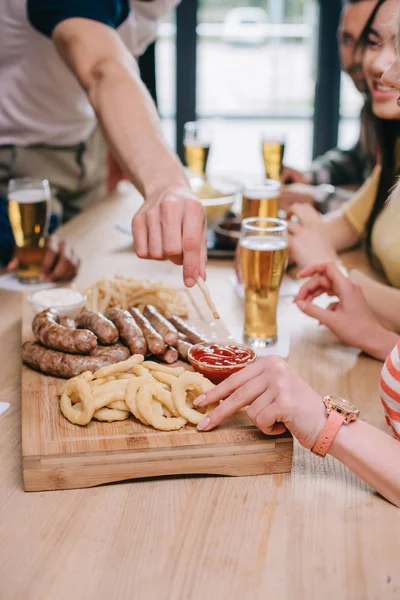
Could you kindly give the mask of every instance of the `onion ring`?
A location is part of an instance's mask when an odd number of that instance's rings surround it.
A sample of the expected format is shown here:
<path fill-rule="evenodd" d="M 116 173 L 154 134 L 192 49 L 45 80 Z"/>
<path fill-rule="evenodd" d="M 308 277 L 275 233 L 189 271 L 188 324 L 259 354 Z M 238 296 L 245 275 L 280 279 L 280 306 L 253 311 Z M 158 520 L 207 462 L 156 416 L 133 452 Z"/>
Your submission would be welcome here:
<path fill-rule="evenodd" d="M 156 404 L 164 405 L 169 409 L 167 402 L 170 400 L 167 399 L 168 393 L 155 383 L 148 383 L 141 387 L 137 395 L 137 405 L 141 413 L 152 426 L 162 431 L 173 431 L 181 428 L 187 423 L 186 419 L 179 417 L 165 417 L 162 411 L 161 415 L 155 410 L 153 398 L 156 402 Z"/>
<path fill-rule="evenodd" d="M 73 380 L 69 380 L 70 386 L 75 386 L 75 389 L 71 390 L 77 392 L 81 401 L 73 406 L 70 396 L 65 393 L 62 394 L 60 402 L 60 408 L 63 414 L 71 423 L 79 425 L 87 425 L 92 418 L 95 410 L 95 404 L 92 392 L 89 383 L 82 379 L 75 378 L 75 383 L 71 384 Z"/>
<path fill-rule="evenodd" d="M 190 422 L 196 425 L 203 419 L 205 414 L 206 414 L 189 407 L 186 401 L 188 391 L 195 392 L 195 398 L 215 387 L 212 383 L 199 373 L 186 371 L 172 383 L 172 394 L 176 408 L 181 415 Z M 216 405 L 209 406 L 207 412 L 210 412 Z"/>
<path fill-rule="evenodd" d="M 129 416 L 129 411 L 120 410 L 116 409 L 108 408 L 102 408 L 95 411 L 93 415 L 93 418 L 100 421 L 107 421 L 109 422 L 126 420 Z"/>
<path fill-rule="evenodd" d="M 147 425 L 149 424 L 144 415 L 142 415 L 137 403 L 137 395 L 140 388 L 144 385 L 149 383 L 149 379 L 146 377 L 136 377 L 138 378 L 129 381 L 127 387 L 125 391 L 125 401 L 135 418 Z"/>

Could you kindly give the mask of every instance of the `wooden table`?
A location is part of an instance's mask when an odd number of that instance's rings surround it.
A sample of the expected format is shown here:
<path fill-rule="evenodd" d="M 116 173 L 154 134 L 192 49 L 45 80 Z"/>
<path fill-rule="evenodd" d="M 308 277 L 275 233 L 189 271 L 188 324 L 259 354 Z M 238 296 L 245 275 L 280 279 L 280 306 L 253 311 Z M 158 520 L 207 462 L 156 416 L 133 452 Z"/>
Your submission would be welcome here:
<path fill-rule="evenodd" d="M 194 600 L 292 599 L 378 600 L 400 597 L 400 511 L 378 496 L 333 458 L 319 459 L 296 444 L 292 474 L 243 478 L 191 477 L 135 481 L 89 489 L 25 494 L 22 487 L 20 432 L 20 296 L 0 290 L 0 332 L 1 336 L 0 401 L 9 401 L 12 407 L 0 420 L 0 600 L 92 600 Z M 332 335 L 289 304 L 285 309 L 292 331 L 290 363 L 318 392 L 346 395 L 360 407 L 364 420 L 385 427 L 377 390 L 381 364 L 337 343 Z M 134 192 L 128 191 L 70 222 L 63 230 L 84 261 L 76 285 L 84 286 L 100 276 L 118 273 L 140 277 L 161 278 L 181 286 L 180 270 L 171 265 L 139 261 L 132 253 L 129 237 L 116 231 L 115 225 L 130 219 L 139 201 Z M 242 306 L 227 280 L 232 264 L 212 261 L 208 271 L 211 290 L 228 327 L 237 327 L 243 316 Z"/>

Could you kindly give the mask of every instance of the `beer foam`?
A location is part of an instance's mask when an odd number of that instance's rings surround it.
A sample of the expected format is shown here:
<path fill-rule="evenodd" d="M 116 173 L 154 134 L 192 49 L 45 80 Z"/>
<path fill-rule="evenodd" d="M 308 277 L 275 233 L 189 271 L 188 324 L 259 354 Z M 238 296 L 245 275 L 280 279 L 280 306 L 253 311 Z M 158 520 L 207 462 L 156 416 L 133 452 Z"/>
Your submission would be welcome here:
<path fill-rule="evenodd" d="M 247 248 L 250 250 L 267 251 L 272 251 L 283 250 L 288 247 L 288 241 L 284 239 L 278 237 L 270 236 L 251 236 L 240 240 L 240 246 Z"/>
<path fill-rule="evenodd" d="M 244 197 L 250 200 L 260 200 L 264 199 L 277 198 L 280 194 L 281 186 L 279 182 L 272 183 L 246 188 L 243 192 L 243 197 Z"/>
<path fill-rule="evenodd" d="M 21 190 L 16 190 L 9 193 L 8 198 L 10 201 L 14 201 L 21 204 L 36 203 L 46 201 L 46 199 L 44 191 L 40 189 L 19 189 Z"/>
<path fill-rule="evenodd" d="M 202 142 L 195 139 L 192 139 L 186 138 L 183 144 L 189 148 L 196 148 L 209 149 L 210 147 L 210 142 Z"/>

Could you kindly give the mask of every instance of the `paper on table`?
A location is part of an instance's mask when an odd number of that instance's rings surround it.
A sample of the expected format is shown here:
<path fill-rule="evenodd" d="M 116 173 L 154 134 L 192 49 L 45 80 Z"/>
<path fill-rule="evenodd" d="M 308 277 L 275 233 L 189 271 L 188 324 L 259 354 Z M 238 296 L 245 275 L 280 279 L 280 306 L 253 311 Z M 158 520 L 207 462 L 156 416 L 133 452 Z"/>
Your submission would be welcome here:
<path fill-rule="evenodd" d="M 132 233 L 131 224 L 125 223 L 120 223 L 116 225 L 116 229 L 123 233 L 128 234 L 126 235 L 132 236 Z"/>
<path fill-rule="evenodd" d="M 7 411 L 10 407 L 10 404 L 6 402 L 0 402 L 0 415 L 1 415 Z"/>
<path fill-rule="evenodd" d="M 36 284 L 24 284 L 18 281 L 15 275 L 10 273 L 0 276 L 0 289 L 3 289 L 11 291 L 24 292 L 32 292 L 53 287 L 58 284 L 47 282 Z"/>
<path fill-rule="evenodd" d="M 280 290 L 279 297 L 292 297 L 296 296 L 301 286 L 304 282 L 297 281 L 293 279 L 286 274 L 283 278 Z M 238 296 L 242 299 L 244 299 L 244 289 L 243 284 L 238 283 L 235 275 L 231 275 L 229 278 L 229 281 L 233 287 Z"/>

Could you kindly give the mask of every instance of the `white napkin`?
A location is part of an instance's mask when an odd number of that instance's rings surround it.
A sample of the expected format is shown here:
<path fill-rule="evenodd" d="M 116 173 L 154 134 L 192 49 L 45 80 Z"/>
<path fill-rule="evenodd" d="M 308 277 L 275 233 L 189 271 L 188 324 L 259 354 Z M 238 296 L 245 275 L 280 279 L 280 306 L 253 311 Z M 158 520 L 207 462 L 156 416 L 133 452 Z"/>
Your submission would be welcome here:
<path fill-rule="evenodd" d="M 293 279 L 286 274 L 283 278 L 279 294 L 280 297 L 295 297 L 297 294 L 304 281 L 297 281 Z M 238 283 L 237 279 L 235 275 L 229 276 L 229 281 L 233 287 L 235 291 L 240 298 L 244 300 L 244 289 L 243 284 Z"/>
<path fill-rule="evenodd" d="M 6 402 L 0 402 L 0 415 L 1 415 L 7 411 L 10 407 L 10 404 Z"/>
<path fill-rule="evenodd" d="M 43 289 L 47 289 L 53 287 L 58 284 L 46 282 L 35 284 L 27 284 L 21 283 L 13 273 L 8 273 L 0 276 L 0 289 L 3 289 L 11 291 L 24 292 L 34 292 Z"/>

